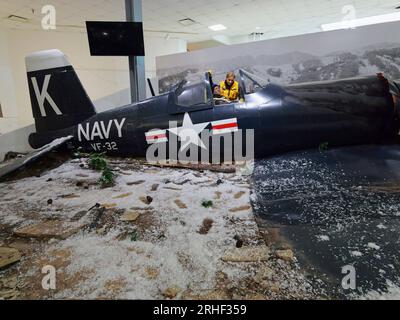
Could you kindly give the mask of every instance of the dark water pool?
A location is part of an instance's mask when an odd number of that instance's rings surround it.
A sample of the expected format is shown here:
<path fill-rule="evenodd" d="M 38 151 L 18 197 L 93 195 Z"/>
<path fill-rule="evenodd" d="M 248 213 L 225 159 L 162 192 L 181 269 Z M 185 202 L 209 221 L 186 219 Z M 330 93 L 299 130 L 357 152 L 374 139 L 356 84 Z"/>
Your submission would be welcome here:
<path fill-rule="evenodd" d="M 293 153 L 256 162 L 253 176 L 252 201 L 255 213 L 261 220 L 261 226 L 267 229 L 278 228 L 280 234 L 294 250 L 303 269 L 322 280 L 331 297 L 350 298 L 372 291 L 385 293 L 389 284 L 400 287 L 400 146 L 358 146 L 325 151 L 312 151 Z M 344 266 L 353 266 L 356 273 L 356 290 L 342 288 L 343 270 Z"/>

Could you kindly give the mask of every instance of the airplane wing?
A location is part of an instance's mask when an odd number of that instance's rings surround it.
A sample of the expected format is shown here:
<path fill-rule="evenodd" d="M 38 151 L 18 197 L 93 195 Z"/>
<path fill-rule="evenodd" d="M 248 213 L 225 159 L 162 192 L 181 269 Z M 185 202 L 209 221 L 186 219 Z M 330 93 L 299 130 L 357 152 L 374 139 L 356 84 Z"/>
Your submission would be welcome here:
<path fill-rule="evenodd" d="M 348 297 L 353 294 L 361 295 L 372 290 L 385 292 L 389 283 L 400 286 L 399 274 L 400 256 L 400 146 L 391 145 L 381 146 L 356 146 L 323 151 L 296 152 L 255 162 L 253 178 L 253 192 L 252 203 L 254 210 L 262 225 L 267 231 L 267 241 L 277 248 L 292 247 L 304 268 L 324 281 L 325 285 L 337 294 L 339 298 Z M 357 290 L 346 290 L 342 287 L 343 269 L 347 266 L 353 266 L 356 272 Z"/>
<path fill-rule="evenodd" d="M 0 178 L 1 178 L 35 161 L 46 154 L 73 139 L 73 135 L 57 139 L 39 149 L 32 152 L 23 157 L 14 159 L 10 161 L 7 161 L 3 163 L 0 163 Z"/>

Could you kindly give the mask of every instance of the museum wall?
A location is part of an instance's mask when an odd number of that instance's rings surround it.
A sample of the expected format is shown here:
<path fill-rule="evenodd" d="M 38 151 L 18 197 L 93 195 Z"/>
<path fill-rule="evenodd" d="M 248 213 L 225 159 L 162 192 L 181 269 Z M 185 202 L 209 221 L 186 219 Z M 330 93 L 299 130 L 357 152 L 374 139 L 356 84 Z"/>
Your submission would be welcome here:
<path fill-rule="evenodd" d="M 35 126 L 36 125 L 32 124 L 27 126 L 19 128 L 1 135 L 0 136 L 0 162 L 3 161 L 8 152 L 13 151 L 11 152 L 25 153 L 29 152 L 33 150 L 30 146 L 28 140 L 31 133 L 35 132 Z"/>
<path fill-rule="evenodd" d="M 105 104 L 110 104 L 109 108 L 116 107 L 129 103 L 129 84 L 128 57 L 91 57 L 86 33 L 75 32 L 43 31 L 8 29 L 0 29 L 0 102 L 2 106 L 4 117 L 0 119 L 0 135 L 11 130 L 29 125 L 33 122 L 25 70 L 25 56 L 30 53 L 36 51 L 56 48 L 62 50 L 70 59 L 91 99 L 101 101 L 101 111 L 106 108 Z M 151 36 L 145 35 L 146 57 L 146 76 L 152 78 L 156 73 L 156 66 L 155 57 L 161 55 L 182 52 L 186 52 L 186 41 L 172 38 L 168 40 Z"/>
<path fill-rule="evenodd" d="M 155 78 L 157 69 L 156 68 L 156 57 L 161 56 L 167 55 L 187 52 L 187 41 L 180 39 L 171 37 L 167 40 L 163 37 L 158 37 L 150 36 L 145 33 L 145 40 L 146 62 L 145 60 L 146 68 L 146 76 L 150 78 Z"/>
<path fill-rule="evenodd" d="M 14 88 L 13 75 L 10 63 L 10 58 L 7 46 L 6 46 L 8 34 L 4 30 L 0 29 L 0 103 L 1 107 L 0 126 L 0 132 L 7 132 L 17 127 L 18 125 L 18 114 L 16 102 L 16 96 Z"/>
<path fill-rule="evenodd" d="M 86 35 L 82 33 L 67 33 L 25 30 L 8 30 L 8 47 L 10 58 L 10 63 L 14 77 L 14 86 L 18 91 L 16 102 L 18 110 L 18 118 L 20 127 L 30 124 L 32 120 L 25 65 L 25 56 L 34 51 L 44 50 L 57 48 L 64 52 L 69 58 L 76 70 L 91 99 L 96 99 L 113 93 L 127 87 L 129 82 L 129 77 L 127 69 L 127 58 L 119 57 L 115 58 L 97 57 L 91 57 L 89 51 L 88 43 Z"/>

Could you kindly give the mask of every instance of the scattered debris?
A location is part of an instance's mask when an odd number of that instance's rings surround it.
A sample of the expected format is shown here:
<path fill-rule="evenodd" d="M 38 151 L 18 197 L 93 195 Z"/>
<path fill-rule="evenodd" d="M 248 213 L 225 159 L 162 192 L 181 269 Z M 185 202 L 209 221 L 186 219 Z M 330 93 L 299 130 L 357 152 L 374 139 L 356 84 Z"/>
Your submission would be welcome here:
<path fill-rule="evenodd" d="M 131 192 L 127 193 L 126 193 L 116 196 L 114 196 L 113 199 L 121 199 L 126 198 L 133 195 L 133 193 Z"/>
<path fill-rule="evenodd" d="M 101 226 L 101 228 L 96 230 L 96 233 L 100 235 L 104 235 L 107 234 L 109 228 L 105 225 L 104 224 L 102 228 Z"/>
<path fill-rule="evenodd" d="M 145 196 L 139 198 L 144 204 L 148 205 L 152 203 L 153 202 L 153 198 L 150 196 L 146 196 L 144 197 Z"/>
<path fill-rule="evenodd" d="M 4 290 L 0 290 L 0 300 L 15 300 L 19 297 L 20 293 L 15 289 L 6 289 Z"/>
<path fill-rule="evenodd" d="M 163 187 L 163 189 L 170 190 L 178 191 L 182 191 L 182 189 L 181 188 L 173 187 Z"/>
<path fill-rule="evenodd" d="M 138 185 L 145 183 L 145 180 L 140 180 L 132 182 L 127 182 L 128 187 L 129 186 Z"/>
<path fill-rule="evenodd" d="M 69 194 L 63 195 L 59 198 L 66 199 L 80 198 L 80 196 L 73 193 Z"/>
<path fill-rule="evenodd" d="M 186 179 L 180 182 L 174 182 L 174 184 L 179 185 L 183 185 L 191 181 L 190 179 Z"/>
<path fill-rule="evenodd" d="M 273 277 L 274 273 L 274 271 L 270 268 L 268 266 L 264 266 L 259 270 L 258 270 L 256 275 L 254 278 L 254 279 L 257 283 L 261 283 L 264 281 L 269 280 Z"/>
<path fill-rule="evenodd" d="M 165 298 L 172 299 L 174 299 L 181 291 L 182 290 L 178 287 L 174 286 L 175 287 L 170 287 L 165 290 L 163 294 Z"/>
<path fill-rule="evenodd" d="M 16 230 L 14 233 L 16 236 L 26 238 L 32 238 L 41 240 L 45 240 L 53 238 L 60 239 L 65 239 L 78 232 L 83 226 L 61 221 L 51 220 L 21 228 Z"/>
<path fill-rule="evenodd" d="M 140 215 L 140 213 L 136 211 L 130 211 L 126 213 L 121 217 L 121 221 L 130 222 L 136 221 Z"/>
<path fill-rule="evenodd" d="M 153 184 L 151 188 L 152 193 L 153 192 L 157 191 L 157 190 L 159 186 L 159 184 Z"/>
<path fill-rule="evenodd" d="M 244 211 L 247 211 L 251 209 L 251 206 L 249 205 L 245 205 L 243 206 L 238 207 L 234 208 L 228 210 L 233 213 Z"/>
<path fill-rule="evenodd" d="M 236 193 L 234 196 L 235 199 L 239 199 L 244 195 L 247 193 L 243 191 L 239 191 L 241 192 Z"/>
<path fill-rule="evenodd" d="M 255 247 L 248 247 L 236 248 L 232 250 L 227 251 L 222 258 L 223 261 L 228 262 L 259 262 L 268 260 L 270 251 L 266 246 L 259 246 Z"/>
<path fill-rule="evenodd" d="M 131 207 L 130 210 L 147 211 L 151 211 L 155 209 L 151 206 L 147 206 L 149 207 Z"/>
<path fill-rule="evenodd" d="M 99 208 L 95 207 L 95 208 L 91 210 L 91 213 L 93 217 L 93 221 L 92 222 L 89 226 L 89 229 L 93 229 L 98 227 L 99 222 L 106 210 L 106 208 L 105 207 L 101 207 Z"/>
<path fill-rule="evenodd" d="M 124 278 L 121 277 L 121 278 L 114 279 L 106 281 L 104 288 L 106 292 L 106 296 L 112 296 L 110 297 L 117 295 L 123 291 L 125 290 L 127 284 Z"/>
<path fill-rule="evenodd" d="M 330 237 L 326 235 L 319 235 L 318 234 L 317 239 L 322 242 L 326 241 L 330 241 Z"/>
<path fill-rule="evenodd" d="M 101 204 L 99 203 L 94 203 L 96 204 L 92 206 L 88 211 L 90 211 L 96 208 L 100 208 L 101 206 Z"/>
<path fill-rule="evenodd" d="M 279 259 L 283 260 L 287 262 L 293 262 L 294 260 L 294 254 L 292 250 L 291 249 L 288 249 L 284 250 L 276 250 L 275 252 L 275 256 Z"/>
<path fill-rule="evenodd" d="M 73 216 L 70 220 L 71 221 L 78 221 L 86 215 L 88 211 L 81 210 L 83 211 L 80 211 Z"/>
<path fill-rule="evenodd" d="M 370 242 L 367 246 L 372 249 L 379 250 L 380 248 L 380 246 L 379 246 L 374 243 Z"/>
<path fill-rule="evenodd" d="M 181 209 L 187 209 L 186 203 L 185 205 L 180 199 L 177 199 L 173 202 Z"/>
<path fill-rule="evenodd" d="M 243 247 L 243 241 L 237 234 L 234 238 L 235 241 L 236 239 L 236 248 L 240 248 Z"/>
<path fill-rule="evenodd" d="M 19 251 L 13 248 L 4 247 L 0 247 L 0 269 L 8 266 L 17 262 L 21 259 L 21 255 Z"/>
<path fill-rule="evenodd" d="M 79 173 L 75 175 L 77 176 L 75 177 L 88 178 L 89 176 L 90 175 Z"/>
<path fill-rule="evenodd" d="M 206 218 L 208 219 L 204 219 L 203 223 L 199 231 L 199 233 L 203 235 L 208 234 L 208 233 L 212 227 L 214 222 L 212 219 Z"/>
<path fill-rule="evenodd" d="M 26 155 L 25 153 L 21 153 L 10 151 L 8 152 L 7 152 L 4 158 L 4 161 L 7 161 L 22 157 Z"/>
<path fill-rule="evenodd" d="M 266 288 L 271 291 L 275 293 L 279 293 L 281 289 L 280 285 L 276 283 L 270 283 L 272 284 L 268 284 L 268 286 Z"/>
<path fill-rule="evenodd" d="M 105 204 L 101 204 L 101 208 L 102 207 L 106 209 L 109 209 L 117 207 L 117 204 L 115 203 L 103 203 Z"/>
<path fill-rule="evenodd" d="M 359 257 L 363 256 L 363 253 L 359 251 L 351 251 L 350 254 L 352 257 Z"/>
<path fill-rule="evenodd" d="M 147 278 L 154 280 L 155 279 L 159 276 L 160 273 L 158 269 L 150 267 L 146 268 L 146 274 Z"/>

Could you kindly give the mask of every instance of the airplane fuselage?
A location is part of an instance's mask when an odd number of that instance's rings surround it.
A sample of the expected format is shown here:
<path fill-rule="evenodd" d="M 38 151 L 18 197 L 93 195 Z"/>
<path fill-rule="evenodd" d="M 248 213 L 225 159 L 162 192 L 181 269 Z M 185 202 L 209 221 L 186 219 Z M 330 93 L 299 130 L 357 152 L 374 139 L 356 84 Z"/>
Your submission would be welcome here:
<path fill-rule="evenodd" d="M 96 114 L 75 126 L 58 132 L 56 136 L 74 135 L 74 145 L 88 152 L 104 152 L 112 155 L 145 157 L 149 146 L 156 143 L 169 145 L 174 136 L 172 128 L 183 128 L 185 114 L 193 125 L 202 124 L 202 131 L 210 130 L 212 139 L 220 139 L 222 144 L 220 148 L 221 155 L 225 150 L 225 143 L 231 143 L 234 149 L 234 142 L 220 138 L 236 132 L 242 132 L 242 150 L 244 147 L 246 130 L 254 130 L 254 156 L 258 158 L 299 149 L 317 148 L 322 144 L 333 146 L 387 142 L 398 136 L 397 110 L 383 82 L 375 77 L 351 79 L 327 83 L 307 84 L 283 87 L 271 84 L 257 92 L 245 96 L 245 102 L 219 105 L 209 104 L 183 107 L 176 104 L 173 91 L 138 103 Z M 47 137 L 46 133 L 36 135 L 31 142 L 43 145 Z M 178 136 L 178 150 L 181 142 Z M 209 144 L 210 153 L 213 146 Z"/>
<path fill-rule="evenodd" d="M 137 104 L 98 114 L 74 128 L 75 143 L 90 152 L 105 152 L 117 155 L 128 155 L 144 157 L 149 144 L 145 135 L 153 130 L 166 139 L 163 143 L 168 143 L 168 137 L 172 133 L 167 131 L 175 121 L 178 127 L 182 126 L 184 115 L 188 114 L 193 124 L 208 123 L 204 130 L 212 130 L 215 123 L 237 119 L 237 130 L 254 130 L 255 157 L 260 157 L 298 149 L 317 148 L 323 143 L 327 143 L 331 146 L 370 143 L 393 138 L 398 130 L 394 120 L 397 116 L 396 110 L 391 105 L 391 97 L 380 92 L 379 82 L 372 83 L 377 96 L 356 96 L 357 89 L 366 83 L 353 83 L 353 92 L 329 92 L 305 86 L 291 87 L 284 88 L 276 85 L 270 85 L 259 92 L 246 96 L 246 102 L 229 104 L 204 106 L 196 109 L 177 110 L 169 93 Z M 230 130 L 224 134 L 232 135 Z"/>

